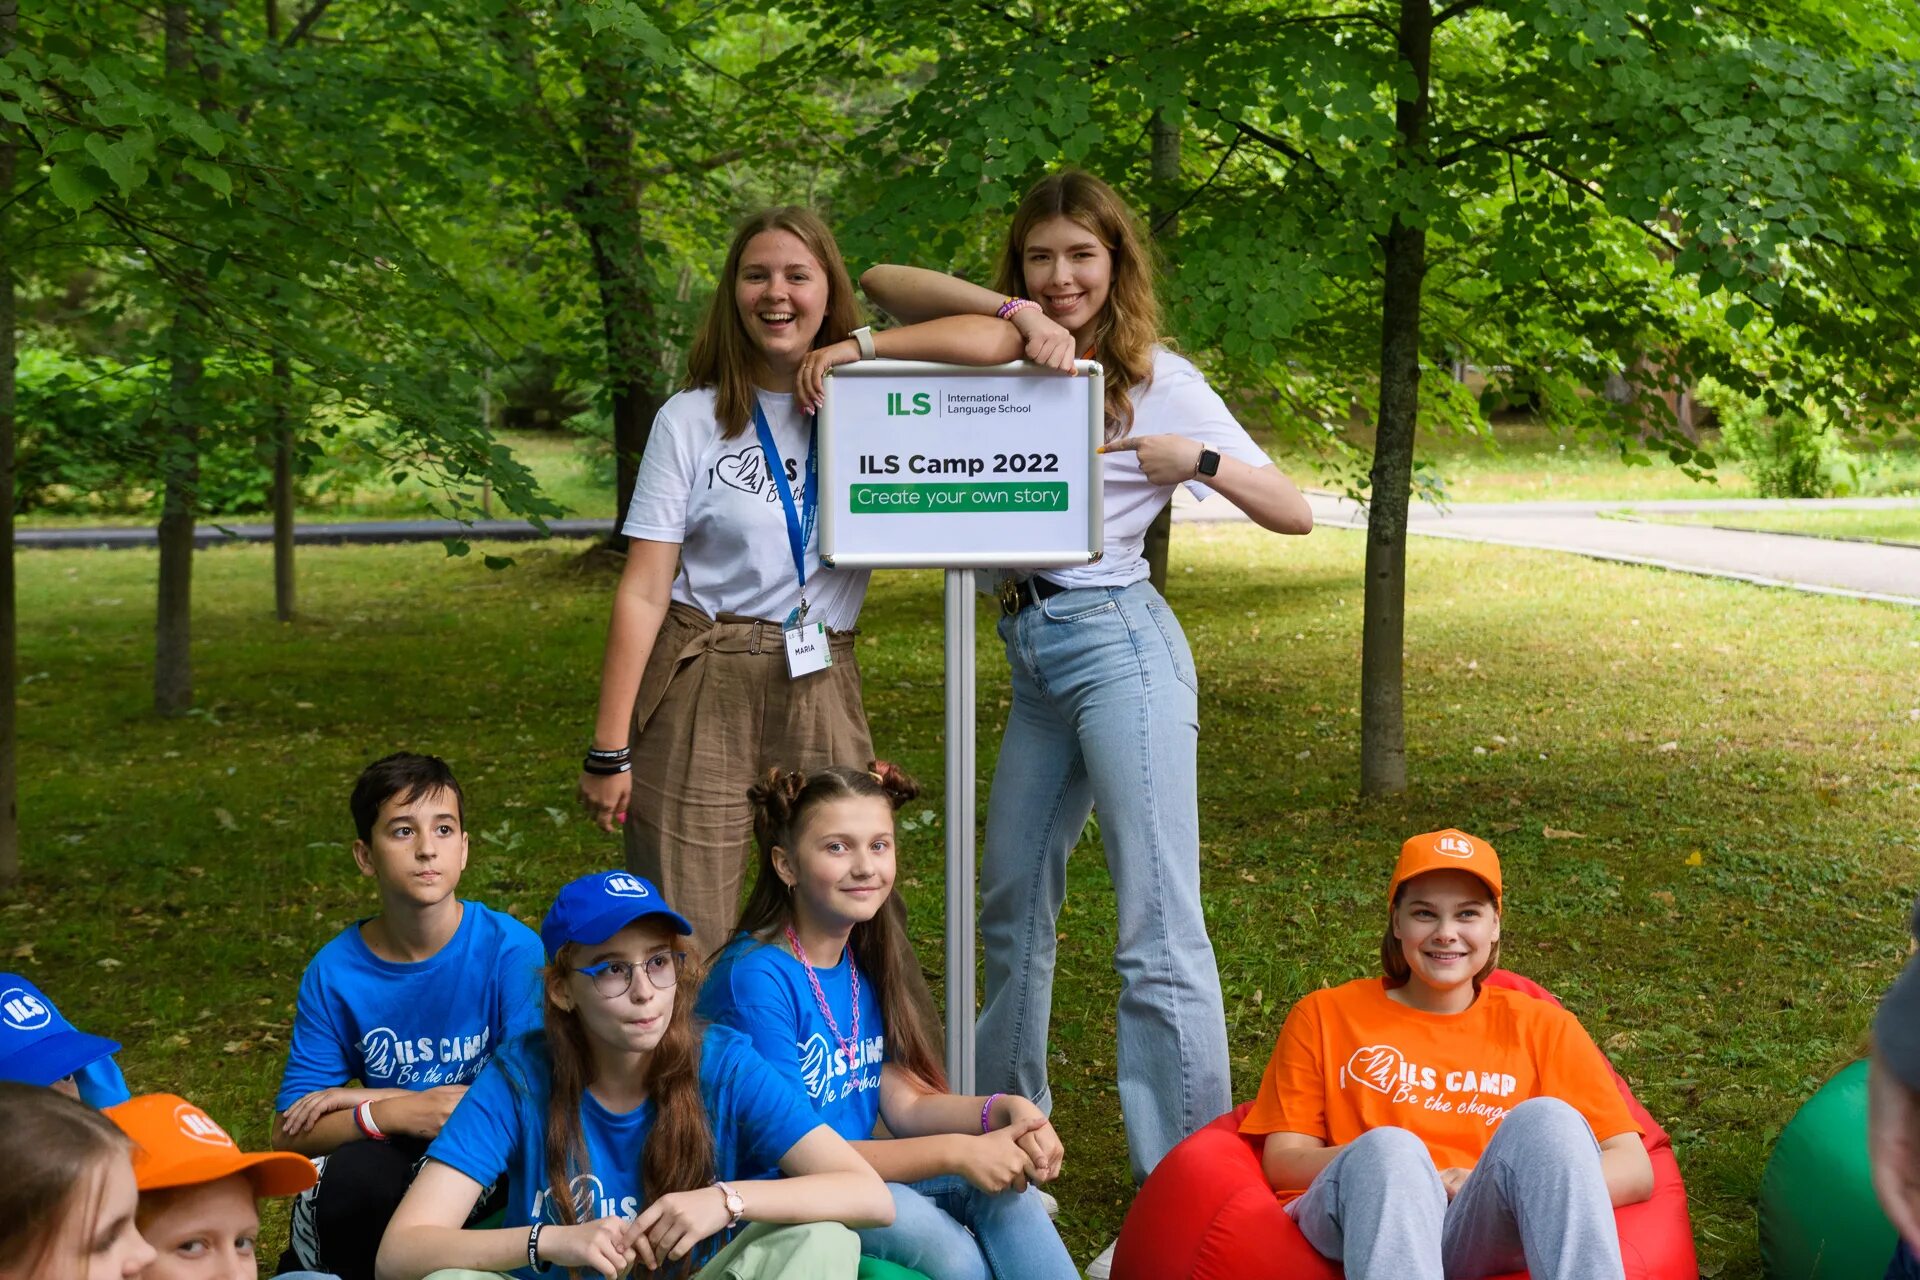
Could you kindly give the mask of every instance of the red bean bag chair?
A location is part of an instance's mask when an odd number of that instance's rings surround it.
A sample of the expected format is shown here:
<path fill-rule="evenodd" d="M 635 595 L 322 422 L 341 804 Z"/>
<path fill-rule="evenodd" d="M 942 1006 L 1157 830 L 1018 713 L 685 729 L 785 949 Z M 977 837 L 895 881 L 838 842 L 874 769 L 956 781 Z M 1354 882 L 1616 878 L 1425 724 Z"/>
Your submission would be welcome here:
<path fill-rule="evenodd" d="M 1252 1104 L 1247 1102 L 1189 1137 L 1164 1158 L 1141 1188 L 1122 1227 L 1112 1273 L 1113 1280 L 1342 1280 L 1341 1268 L 1312 1249 L 1267 1185 L 1261 1167 L 1261 1140 L 1240 1136 L 1237 1124 Z M 1642 1128 L 1654 1172 L 1654 1190 L 1648 1201 L 1615 1210 L 1627 1280 L 1699 1280 L 1684 1188 L 1668 1135 L 1632 1094 L 1627 1082 L 1615 1072 L 1615 1081 L 1634 1121 Z M 1550 1000 L 1555 998 L 1538 984 L 1505 970 L 1495 970 L 1486 982 Z M 1496 1280 L 1528 1280 L 1523 1271 Z"/>

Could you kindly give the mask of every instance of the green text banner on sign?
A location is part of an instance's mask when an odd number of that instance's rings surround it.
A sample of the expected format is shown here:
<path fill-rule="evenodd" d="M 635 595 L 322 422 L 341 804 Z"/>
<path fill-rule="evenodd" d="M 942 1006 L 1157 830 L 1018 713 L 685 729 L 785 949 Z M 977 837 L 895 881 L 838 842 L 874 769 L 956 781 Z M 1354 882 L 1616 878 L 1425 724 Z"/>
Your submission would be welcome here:
<path fill-rule="evenodd" d="M 982 368 L 878 359 L 840 366 L 830 374 L 819 423 L 820 547 L 823 560 L 836 567 L 1037 568 L 1085 564 L 1097 557 L 1102 546 L 1101 466 L 1097 448 L 1103 433 L 1103 376 L 1097 363 L 1083 361 L 1072 378 L 1025 363 Z"/>

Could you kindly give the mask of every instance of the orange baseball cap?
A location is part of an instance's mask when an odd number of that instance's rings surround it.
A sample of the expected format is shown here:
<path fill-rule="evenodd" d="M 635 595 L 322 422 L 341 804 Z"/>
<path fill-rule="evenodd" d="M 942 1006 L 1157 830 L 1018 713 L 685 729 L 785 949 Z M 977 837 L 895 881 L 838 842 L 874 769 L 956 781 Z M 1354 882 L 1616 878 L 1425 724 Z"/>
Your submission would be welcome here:
<path fill-rule="evenodd" d="M 239 1174 L 248 1178 L 256 1196 L 291 1196 L 316 1184 L 318 1173 L 308 1157 L 293 1152 L 245 1153 L 204 1110 L 173 1094 L 147 1094 L 103 1110 L 136 1144 L 133 1162 L 138 1189 L 143 1192 L 196 1185 Z"/>
<path fill-rule="evenodd" d="M 1490 844 L 1479 838 L 1455 829 L 1419 834 L 1405 841 L 1389 887 L 1389 900 L 1393 900 L 1403 883 L 1414 877 L 1433 870 L 1449 869 L 1465 871 L 1481 879 L 1493 892 L 1495 909 L 1499 909 L 1502 885 L 1498 856 Z"/>

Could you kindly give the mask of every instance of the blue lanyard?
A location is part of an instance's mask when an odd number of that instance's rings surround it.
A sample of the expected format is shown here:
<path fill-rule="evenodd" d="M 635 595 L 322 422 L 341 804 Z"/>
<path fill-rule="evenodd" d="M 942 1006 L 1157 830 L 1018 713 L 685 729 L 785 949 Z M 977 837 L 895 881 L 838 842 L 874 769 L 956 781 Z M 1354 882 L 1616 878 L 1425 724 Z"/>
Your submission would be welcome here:
<path fill-rule="evenodd" d="M 798 513 L 779 453 L 766 417 L 756 395 L 752 408 L 758 439 L 785 515 L 789 541 L 798 580 L 803 596 L 807 580 L 805 552 L 812 539 L 818 510 L 816 449 L 817 436 L 815 420 L 809 416 L 809 443 L 805 469 L 804 516 Z"/>

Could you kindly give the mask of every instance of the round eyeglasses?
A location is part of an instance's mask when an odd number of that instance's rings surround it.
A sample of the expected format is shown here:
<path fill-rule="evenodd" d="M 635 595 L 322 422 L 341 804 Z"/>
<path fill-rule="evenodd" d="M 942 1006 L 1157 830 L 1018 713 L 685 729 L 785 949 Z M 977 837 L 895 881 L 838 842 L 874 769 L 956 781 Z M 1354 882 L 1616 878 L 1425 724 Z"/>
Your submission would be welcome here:
<path fill-rule="evenodd" d="M 638 965 L 625 961 L 606 961 L 590 966 L 577 968 L 573 971 L 589 977 L 596 991 L 604 998 L 617 998 L 630 992 L 637 972 L 643 971 L 654 990 L 664 991 L 676 987 L 681 967 L 687 957 L 685 952 L 659 952 Z"/>

